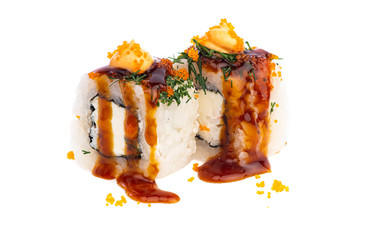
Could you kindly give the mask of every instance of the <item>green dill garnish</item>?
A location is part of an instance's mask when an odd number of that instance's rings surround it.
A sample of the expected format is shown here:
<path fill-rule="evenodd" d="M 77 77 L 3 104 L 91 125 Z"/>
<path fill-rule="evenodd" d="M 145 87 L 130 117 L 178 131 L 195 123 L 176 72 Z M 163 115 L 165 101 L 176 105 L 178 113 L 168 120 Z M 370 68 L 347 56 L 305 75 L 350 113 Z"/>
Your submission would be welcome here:
<path fill-rule="evenodd" d="M 108 77 L 111 79 L 118 79 L 114 81 L 108 86 L 110 87 L 115 83 L 120 81 L 124 83 L 126 82 L 130 82 L 132 81 L 139 85 L 141 84 L 142 80 L 143 80 L 148 76 L 145 74 L 138 74 L 140 70 L 135 71 L 137 72 L 129 73 L 131 74 L 124 76 L 121 80 L 120 78 L 116 78 Z"/>
<path fill-rule="evenodd" d="M 231 63 L 236 62 L 237 60 L 236 56 L 238 55 L 236 54 L 232 54 L 222 53 L 222 52 L 211 49 L 208 48 L 198 42 L 197 40 L 193 39 L 192 40 L 196 46 L 199 51 L 200 54 L 206 57 L 211 58 L 221 58 L 226 60 Z"/>
<path fill-rule="evenodd" d="M 223 75 L 225 81 L 227 81 L 230 75 L 232 70 L 230 66 L 224 66 L 226 67 L 222 67 Z"/>
<path fill-rule="evenodd" d="M 189 79 L 200 85 L 206 95 L 206 84 L 207 78 L 204 78 L 202 75 L 202 59 L 201 61 L 200 57 L 196 63 L 192 58 L 189 57 L 187 53 L 183 52 L 181 52 L 179 56 L 173 61 L 177 61 L 176 62 L 183 60 L 181 59 L 186 59 L 188 63 L 188 65 Z"/>
<path fill-rule="evenodd" d="M 249 71 L 249 75 L 252 75 L 254 79 L 255 82 L 256 80 L 256 78 L 255 73 L 253 68 Z"/>
<path fill-rule="evenodd" d="M 196 69 L 194 63 L 193 65 L 193 61 L 190 57 L 189 59 L 192 60 L 188 62 L 188 66 L 190 70 L 189 71 L 189 75 L 194 74 L 196 82 L 197 83 L 201 86 L 205 94 L 206 94 L 206 84 L 207 78 L 204 78 L 202 74 L 202 61 L 200 57 L 196 63 L 196 64 L 198 71 Z"/>
<path fill-rule="evenodd" d="M 201 57 L 196 61 L 189 57 L 187 53 L 181 52 L 177 58 L 172 58 L 174 63 L 182 63 L 181 60 L 186 59 L 188 63 L 189 80 L 193 81 L 201 87 L 206 95 L 206 86 L 207 78 L 202 75 L 202 62 Z M 210 49 L 199 43 L 196 39 L 192 39 L 193 43 L 194 42 L 200 56 L 205 56 L 203 57 L 218 59 L 216 58 L 224 59 L 231 63 L 236 62 L 237 58 L 236 59 L 237 54 L 229 54 Z M 227 81 L 230 75 L 232 70 L 230 66 L 222 68 L 223 73 L 225 81 Z M 161 102 L 169 104 L 167 102 L 168 97 L 166 92 L 160 92 L 160 98 Z M 182 97 L 185 93 L 179 88 L 174 88 L 174 96 L 171 96 L 171 98 L 177 99 L 175 92 L 179 90 L 181 92 L 176 92 Z M 233 84 L 231 79 L 231 81 L 231 87 Z"/>
<path fill-rule="evenodd" d="M 174 57 L 169 57 L 170 60 L 171 58 L 173 63 L 184 64 L 181 60 L 182 59 L 176 58 L 173 56 Z"/>
<path fill-rule="evenodd" d="M 85 156 L 85 154 L 89 154 L 91 152 L 84 150 L 82 150 L 82 152 Z"/>
<path fill-rule="evenodd" d="M 251 50 L 251 47 L 248 41 L 245 41 L 246 45 L 247 43 L 248 48 L 244 48 L 247 50 Z"/>
<path fill-rule="evenodd" d="M 271 105 L 270 114 L 274 111 L 274 107 L 276 104 L 276 102 L 272 102 Z"/>
<path fill-rule="evenodd" d="M 173 76 L 169 75 L 166 78 L 166 82 L 167 86 L 172 88 L 173 90 L 173 94 L 171 95 L 166 91 L 162 91 L 160 92 L 159 101 L 157 102 L 157 106 L 160 106 L 160 103 L 167 104 L 165 105 L 170 106 L 174 100 L 178 105 L 181 103 L 181 99 L 187 96 L 188 98 L 187 103 L 191 98 L 187 89 L 195 87 L 193 85 L 193 81 L 188 78 L 187 80 L 184 80 L 177 76 Z"/>

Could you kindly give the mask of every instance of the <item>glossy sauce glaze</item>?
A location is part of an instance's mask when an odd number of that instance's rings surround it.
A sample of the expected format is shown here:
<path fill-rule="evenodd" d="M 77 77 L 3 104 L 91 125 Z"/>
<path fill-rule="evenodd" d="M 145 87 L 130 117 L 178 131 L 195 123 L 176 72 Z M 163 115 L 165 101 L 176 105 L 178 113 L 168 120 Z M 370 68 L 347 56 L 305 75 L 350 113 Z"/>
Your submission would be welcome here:
<path fill-rule="evenodd" d="M 215 156 L 210 158 L 201 166 L 197 169 L 199 178 L 204 181 L 211 182 L 228 182 L 237 181 L 258 174 L 266 173 L 270 171 L 270 166 L 267 156 L 267 148 L 269 137 L 269 131 L 268 127 L 269 115 L 268 111 L 270 98 L 270 93 L 272 86 L 270 79 L 271 73 L 270 62 L 269 58 L 270 54 L 263 50 L 259 49 L 246 51 L 238 56 L 236 63 L 230 63 L 222 59 L 213 59 L 202 57 L 203 67 L 206 71 L 219 72 L 225 67 L 230 67 L 231 71 L 230 76 L 226 79 L 222 77 L 222 88 L 224 99 L 224 108 L 223 119 L 224 125 L 221 131 L 221 151 Z"/>
<path fill-rule="evenodd" d="M 94 176 L 100 177 L 106 179 L 115 179 L 116 171 L 116 161 L 113 159 L 105 156 L 113 156 L 113 134 L 111 121 L 112 117 L 112 107 L 111 102 L 107 99 L 111 96 L 108 87 L 108 78 L 105 76 L 98 76 L 96 82 L 99 98 L 98 104 L 99 112 L 98 122 L 97 122 L 99 130 L 98 139 L 99 152 L 101 153 L 98 158 L 92 172 Z"/>
<path fill-rule="evenodd" d="M 165 80 L 166 72 L 165 68 L 160 67 L 156 61 L 146 73 L 146 77 L 142 82 L 142 86 L 146 102 L 146 114 L 144 120 L 147 126 L 145 130 L 144 136 L 150 148 L 149 164 L 147 170 L 149 176 L 145 176 L 142 170 L 139 166 L 141 161 L 141 153 L 138 140 L 139 130 L 137 111 L 133 88 L 131 83 L 122 80 L 131 73 L 126 70 L 108 66 L 95 70 L 96 77 L 93 79 L 96 81 L 99 98 L 99 114 L 98 123 L 99 133 L 98 137 L 99 153 L 98 158 L 92 172 L 94 176 L 106 179 L 117 179 L 118 185 L 122 187 L 130 198 L 140 202 L 152 203 L 156 202 L 165 203 L 174 203 L 181 200 L 176 194 L 160 190 L 157 186 L 155 179 L 159 171 L 158 164 L 155 154 L 157 139 L 156 129 L 157 125 L 155 116 L 157 108 L 156 104 L 161 91 L 167 88 Z M 112 156 L 113 142 L 112 127 L 111 123 L 112 115 L 112 111 L 110 97 L 110 85 L 116 80 L 120 80 L 118 83 L 122 94 L 126 117 L 124 131 L 126 146 L 126 155 L 124 168 L 119 164 L 116 157 L 105 157 L 102 155 Z"/>

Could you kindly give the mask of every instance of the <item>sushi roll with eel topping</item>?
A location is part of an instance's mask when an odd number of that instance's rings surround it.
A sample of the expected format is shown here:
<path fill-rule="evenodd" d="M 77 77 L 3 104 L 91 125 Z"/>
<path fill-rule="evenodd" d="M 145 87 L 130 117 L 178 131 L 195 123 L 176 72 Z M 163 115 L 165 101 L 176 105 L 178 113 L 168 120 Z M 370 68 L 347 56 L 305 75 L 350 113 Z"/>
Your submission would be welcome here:
<path fill-rule="evenodd" d="M 220 24 L 210 28 L 208 32 L 201 38 L 197 36 L 192 39 L 193 46 L 182 52 L 176 60 L 180 66 L 188 70 L 198 90 L 199 114 L 198 120 L 199 128 L 197 137 L 203 141 L 198 141 L 197 154 L 193 157 L 199 160 L 206 161 L 202 166 L 198 167 L 198 175 L 201 180 L 212 182 L 230 182 L 240 180 L 255 175 L 270 172 L 270 164 L 267 157 L 274 154 L 285 145 L 285 99 L 279 64 L 277 62 L 278 57 L 264 50 L 252 47 L 247 42 L 248 46 L 245 50 L 244 41 L 235 32 L 233 26 L 223 18 Z"/>
<path fill-rule="evenodd" d="M 125 190 L 128 196 L 137 201 L 171 203 L 179 201 L 179 197 L 173 193 L 160 190 L 155 183 L 156 178 L 163 177 L 185 166 L 196 149 L 195 137 L 198 127 L 197 116 L 198 102 L 194 95 L 194 85 L 185 69 L 174 69 L 171 61 L 167 59 L 154 59 L 135 42 L 125 42 L 116 49 L 113 53 L 109 53 L 110 64 L 94 71 L 83 77 L 78 88 L 78 94 L 74 109 L 78 119 L 73 123 L 72 143 L 75 149 L 76 158 L 81 165 L 91 170 L 93 175 L 105 179 L 116 179 L 118 184 Z"/>

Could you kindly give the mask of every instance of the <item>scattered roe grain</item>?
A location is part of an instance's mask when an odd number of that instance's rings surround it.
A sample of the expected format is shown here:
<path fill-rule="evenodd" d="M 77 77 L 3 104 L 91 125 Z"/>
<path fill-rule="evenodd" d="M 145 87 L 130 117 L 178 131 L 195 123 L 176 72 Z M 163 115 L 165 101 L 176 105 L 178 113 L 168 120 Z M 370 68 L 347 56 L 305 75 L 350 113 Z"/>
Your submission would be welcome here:
<path fill-rule="evenodd" d="M 200 124 L 199 127 L 200 130 L 203 131 L 210 131 L 210 129 L 209 128 L 205 126 Z"/>
<path fill-rule="evenodd" d="M 256 183 L 256 186 L 259 187 L 263 188 L 265 186 L 265 182 L 263 181 L 259 182 L 261 183 Z"/>
<path fill-rule="evenodd" d="M 277 192 L 281 192 L 286 191 L 284 192 L 289 192 L 289 187 L 284 185 L 283 185 L 281 181 L 275 179 L 271 187 L 271 190 Z M 266 182 L 262 181 L 258 183 L 256 183 L 256 186 L 261 188 L 265 187 L 265 183 Z M 264 191 L 262 191 L 258 190 L 257 193 L 259 195 L 263 195 L 264 193 Z M 271 198 L 271 193 L 270 190 L 267 194 L 267 198 Z M 256 176 L 257 180 L 259 177 L 257 178 Z"/>
<path fill-rule="evenodd" d="M 67 158 L 70 160 L 75 160 L 74 152 L 73 151 L 69 151 L 67 154 Z"/>
<path fill-rule="evenodd" d="M 121 200 L 119 200 L 115 202 L 115 206 L 123 206 L 126 202 L 127 204 L 126 198 L 123 196 L 121 196 Z"/>
<path fill-rule="evenodd" d="M 115 201 L 115 198 L 111 195 L 113 194 L 109 193 L 106 198 L 106 203 L 107 201 L 106 206 L 109 206 L 110 204 L 113 205 Z"/>
<path fill-rule="evenodd" d="M 282 182 L 277 180 L 274 180 L 273 184 L 271 188 L 271 190 L 275 191 L 276 192 L 280 192 L 284 191 L 288 192 L 289 191 L 289 187 L 282 184 Z"/>
<path fill-rule="evenodd" d="M 195 62 L 197 62 L 199 57 L 198 52 L 198 50 L 193 47 L 192 47 L 187 50 L 185 50 L 185 53 L 187 53 L 189 57 L 190 58 Z"/>
<path fill-rule="evenodd" d="M 197 172 L 198 172 L 198 163 L 194 163 L 193 166 L 193 168 L 192 169 Z"/>
<path fill-rule="evenodd" d="M 183 69 L 175 70 L 174 71 L 174 75 L 178 77 L 183 80 L 187 80 L 189 78 L 189 74 L 186 69 L 182 68 Z"/>

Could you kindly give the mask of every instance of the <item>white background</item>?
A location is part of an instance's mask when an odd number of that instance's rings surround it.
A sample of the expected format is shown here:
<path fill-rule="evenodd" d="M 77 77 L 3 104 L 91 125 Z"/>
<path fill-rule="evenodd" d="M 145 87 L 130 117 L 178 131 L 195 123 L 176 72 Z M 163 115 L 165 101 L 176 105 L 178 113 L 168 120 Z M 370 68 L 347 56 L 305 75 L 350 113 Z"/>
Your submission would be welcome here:
<path fill-rule="evenodd" d="M 2 1 L 0 5 L 1 42 L 0 46 L 1 74 L 0 110 L 1 161 L 0 170 L 0 239 L 150 239 L 284 239 L 380 239 L 381 207 L 380 189 L 381 185 L 380 124 L 381 67 L 380 8 L 376 1 L 225 1 L 176 1 L 172 2 L 158 1 L 152 3 L 140 1 L 36 1 Z M 122 41 L 134 39 L 153 55 L 161 57 L 171 56 L 187 47 L 192 36 L 201 35 L 211 26 L 219 23 L 221 17 L 233 23 L 238 34 L 253 45 L 267 50 L 283 57 L 283 78 L 288 87 L 290 114 L 288 146 L 271 159 L 273 173 L 263 176 L 268 188 L 274 178 L 291 187 L 289 193 L 274 193 L 271 199 L 257 195 L 256 178 L 229 184 L 209 184 L 196 179 L 193 183 L 186 182 L 189 177 L 196 176 L 190 166 L 157 182 L 162 188 L 179 194 L 182 200 L 175 205 L 153 204 L 151 208 L 144 204 L 137 204 L 129 199 L 124 207 L 105 206 L 105 196 L 111 192 L 118 200 L 124 192 L 113 182 L 95 178 L 65 157 L 70 148 L 69 124 L 74 119 L 71 111 L 77 85 L 81 75 L 108 63 L 107 52 L 114 50 Z"/>

